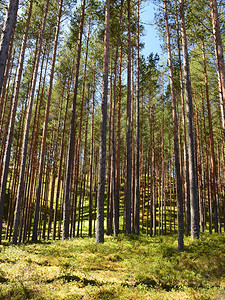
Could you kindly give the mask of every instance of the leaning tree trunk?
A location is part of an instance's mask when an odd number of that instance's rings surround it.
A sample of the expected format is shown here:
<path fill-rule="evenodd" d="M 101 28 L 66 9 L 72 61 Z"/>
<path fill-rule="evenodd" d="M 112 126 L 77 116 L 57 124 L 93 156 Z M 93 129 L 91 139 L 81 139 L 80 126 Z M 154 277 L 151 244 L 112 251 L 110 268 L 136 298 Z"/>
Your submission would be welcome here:
<path fill-rule="evenodd" d="M 101 134 L 100 138 L 99 161 L 99 176 L 98 183 L 97 206 L 97 215 L 96 238 L 96 243 L 104 243 L 104 209 L 105 187 L 105 174 L 106 152 L 106 141 L 107 119 L 107 107 L 108 85 L 108 72 L 109 50 L 109 33 L 110 11 L 110 0 L 106 0 L 105 19 L 104 47 L 103 71 L 103 79 L 102 96 L 101 119 Z"/>
<path fill-rule="evenodd" d="M 185 88 L 186 100 L 187 118 L 188 140 L 188 147 L 189 165 L 190 187 L 190 196 L 191 218 L 191 236 L 194 238 L 199 238 L 199 227 L 198 204 L 197 183 L 196 160 L 195 145 L 193 117 L 193 107 L 192 100 L 191 81 L 190 76 L 189 61 L 187 43 L 185 22 L 184 9 L 184 0 L 180 0 L 180 16 L 181 26 L 182 44 L 183 54 L 184 74 Z"/>

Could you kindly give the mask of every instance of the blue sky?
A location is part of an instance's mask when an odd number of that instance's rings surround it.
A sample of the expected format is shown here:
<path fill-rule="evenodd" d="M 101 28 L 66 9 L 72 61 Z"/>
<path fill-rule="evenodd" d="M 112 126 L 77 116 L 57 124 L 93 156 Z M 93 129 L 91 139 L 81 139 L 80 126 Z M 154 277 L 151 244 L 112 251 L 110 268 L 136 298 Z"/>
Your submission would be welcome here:
<path fill-rule="evenodd" d="M 154 15 L 156 11 L 157 7 L 152 3 L 148 1 L 147 3 L 145 2 L 142 6 L 140 12 L 140 21 L 143 22 L 144 28 L 145 26 L 145 32 L 146 34 L 143 38 L 142 36 L 140 41 L 145 43 L 145 47 L 142 51 L 142 53 L 146 58 L 151 52 L 161 54 L 160 41 L 158 36 L 157 38 L 157 34 L 156 27 L 154 24 Z"/>

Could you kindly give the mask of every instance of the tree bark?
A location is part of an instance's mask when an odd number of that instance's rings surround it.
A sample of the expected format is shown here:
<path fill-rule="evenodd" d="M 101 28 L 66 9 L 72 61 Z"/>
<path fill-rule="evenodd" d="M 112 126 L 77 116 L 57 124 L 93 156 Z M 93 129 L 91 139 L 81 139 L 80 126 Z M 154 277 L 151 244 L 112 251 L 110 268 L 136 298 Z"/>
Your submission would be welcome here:
<path fill-rule="evenodd" d="M 31 11 L 29 11 L 26 24 L 25 30 L 21 47 L 18 69 L 17 68 L 16 82 L 13 97 L 13 104 L 11 113 L 7 139 L 4 157 L 4 163 L 2 180 L 1 184 L 0 197 L 0 240 L 1 242 L 2 229 L 2 225 L 3 213 L 5 197 L 6 192 L 6 188 L 8 173 L 9 168 L 10 156 L 12 142 L 12 138 L 13 136 L 15 119 L 17 106 L 19 94 L 21 78 L 22 74 L 24 59 L 27 39 L 30 19 L 30 15 Z M 18 1 L 15 1 L 17 2 L 13 4 L 14 6 L 13 10 L 15 7 L 17 12 Z M 1 78 L 0 80 L 0 90 L 1 88 Z M 15 20 L 15 16 L 14 18 L 13 20 Z M 1 61 L 0 64 L 1 66 Z M 1 70 L 0 73 L 1 75 Z M 13 22 L 14 25 L 14 21 Z"/>
<path fill-rule="evenodd" d="M 192 238 L 199 238 L 199 226 L 198 205 L 197 182 L 196 162 L 195 145 L 193 117 L 193 107 L 192 100 L 191 81 L 190 76 L 189 61 L 187 43 L 185 22 L 184 7 L 184 0 L 180 0 L 180 17 L 181 27 L 182 45 L 183 53 L 184 75 L 185 86 L 186 102 L 187 118 L 188 140 L 188 149 L 189 165 L 190 187 L 190 198 L 191 220 L 191 234 Z"/>
<path fill-rule="evenodd" d="M 217 232 L 221 230 L 220 225 L 220 216 L 219 205 L 218 186 L 217 182 L 218 182 L 216 170 L 215 152 L 214 149 L 214 141 L 212 124 L 211 111 L 211 107 L 210 103 L 209 94 L 208 77 L 206 64 L 205 49 L 204 40 L 202 40 L 202 47 L 203 63 L 205 82 L 205 89 L 207 104 L 208 119 L 209 125 L 210 146 L 211 165 L 212 171 L 212 185 L 214 209 L 214 218 L 215 232 Z"/>
<path fill-rule="evenodd" d="M 132 159 L 131 138 L 131 39 L 130 18 L 130 0 L 127 1 L 128 6 L 127 10 L 128 14 L 128 20 L 127 27 L 128 25 L 127 56 L 127 127 L 126 131 L 127 143 L 127 169 L 126 196 L 126 234 L 131 234 L 131 191 L 132 169 Z"/>
<path fill-rule="evenodd" d="M 74 160 L 74 154 L 75 132 L 75 126 L 76 108 L 77 94 L 78 86 L 78 82 L 80 62 L 81 50 L 83 30 L 84 20 L 85 4 L 85 0 L 83 0 L 82 5 L 81 17 L 80 22 L 78 42 L 77 55 L 75 72 L 74 83 L 73 99 L 72 106 L 71 121 L 70 128 L 69 145 L 67 159 L 66 173 L 65 186 L 65 195 L 63 211 L 63 232 L 62 239 L 64 240 L 69 238 L 69 229 L 70 207 L 70 195 L 71 177 L 73 168 Z"/>
<path fill-rule="evenodd" d="M 8 58 L 8 52 L 11 38 L 13 33 L 13 29 L 16 23 L 16 22 L 18 7 L 19 0 L 10 0 L 8 4 L 8 7 L 6 16 L 2 31 L 0 42 L 0 95 L 3 83 L 7 58 Z"/>
<path fill-rule="evenodd" d="M 136 235 L 139 235 L 140 231 L 140 178 L 140 119 L 140 103 L 139 105 L 140 98 L 139 100 L 140 95 L 139 80 L 140 82 L 139 75 L 140 74 L 139 67 L 140 69 L 139 62 L 139 47 L 140 49 L 139 42 L 139 24 L 140 14 L 139 16 L 140 5 L 139 0 L 138 0 L 137 5 L 137 22 L 136 45 L 137 49 L 136 74 L 136 154 L 136 169 L 135 188 L 134 209 L 134 231 Z"/>
<path fill-rule="evenodd" d="M 178 123 L 177 114 L 176 101 L 174 89 L 172 59 L 170 41 L 170 37 L 168 20 L 167 9 L 167 4 L 166 0 L 163 0 L 164 4 L 165 19 L 165 23 L 167 36 L 167 43 L 168 61 L 170 77 L 170 84 L 172 101 L 173 119 L 174 141 L 175 162 L 176 174 L 176 179 L 177 197 L 178 201 L 177 202 L 178 226 L 178 247 L 179 251 L 183 251 L 184 249 L 183 236 L 184 231 L 183 218 L 183 203 L 182 184 L 180 172 L 179 148 L 178 135 Z"/>
<path fill-rule="evenodd" d="M 37 233 L 39 218 L 40 202 L 41 194 L 41 190 L 43 171 L 45 156 L 46 141 L 47 137 L 47 132 L 49 116 L 50 105 L 52 92 L 53 80 L 55 67 L 56 55 L 57 51 L 58 39 L 60 28 L 60 24 L 63 0 L 61 0 L 58 12 L 56 29 L 55 36 L 53 52 L 52 57 L 52 62 L 51 67 L 49 84 L 48 93 L 45 112 L 44 122 L 42 135 L 41 148 L 40 158 L 39 162 L 38 181 L 36 193 L 35 214 L 34 219 L 33 232 L 32 239 L 33 241 L 37 241 Z M 47 7 L 48 6 L 48 2 L 47 1 L 46 6 Z"/>
<path fill-rule="evenodd" d="M 185 108 L 184 91 L 183 77 L 182 70 L 181 54 L 180 43 L 180 33 L 178 17 L 177 8 L 177 1 L 175 0 L 175 8 L 176 20 L 177 42 L 178 54 L 179 64 L 180 82 L 182 109 L 183 134 L 183 139 L 184 145 L 183 143 L 184 164 L 184 174 L 183 179 L 184 189 L 184 193 L 185 215 L 185 232 L 186 236 L 188 236 L 190 232 L 190 189 L 189 176 L 188 155 L 187 137 L 186 118 Z"/>
<path fill-rule="evenodd" d="M 105 188 L 105 174 L 106 152 L 106 141 L 107 119 L 107 107 L 108 85 L 108 72 L 109 50 L 109 34 L 110 12 L 110 0 L 106 0 L 105 17 L 105 23 L 104 44 L 104 48 L 103 71 L 103 80 L 102 95 L 101 118 L 101 134 L 100 138 L 99 161 L 99 175 L 98 184 L 97 207 L 97 216 L 96 237 L 96 243 L 104 243 L 104 210 Z"/>

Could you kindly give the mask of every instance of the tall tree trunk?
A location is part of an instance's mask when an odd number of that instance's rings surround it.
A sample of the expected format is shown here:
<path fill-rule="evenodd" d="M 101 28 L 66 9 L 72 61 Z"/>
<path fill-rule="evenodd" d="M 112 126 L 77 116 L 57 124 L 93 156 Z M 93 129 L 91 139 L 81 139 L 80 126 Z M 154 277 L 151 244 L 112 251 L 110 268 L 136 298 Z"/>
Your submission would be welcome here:
<path fill-rule="evenodd" d="M 71 224 L 72 230 L 72 237 L 76 236 L 75 235 L 75 229 L 76 211 L 76 207 L 77 191 L 77 187 L 79 178 L 80 160 L 81 138 L 82 134 L 83 117 L 84 101 L 85 97 L 86 77 L 87 67 L 88 53 L 89 45 L 90 27 L 90 23 L 89 21 L 88 34 L 86 44 L 86 50 L 84 68 L 83 83 L 81 101 L 80 116 L 79 127 L 79 131 L 77 144 L 76 151 L 76 159 L 75 178 L 75 186 L 76 184 L 75 191 L 75 198 L 74 209 L 72 212 L 72 220 Z"/>
<path fill-rule="evenodd" d="M 76 105 L 77 98 L 78 82 L 80 62 L 81 50 L 83 30 L 84 20 L 85 4 L 85 0 L 83 0 L 82 5 L 81 17 L 80 22 L 78 42 L 77 55 L 75 72 L 74 83 L 74 87 L 72 107 L 71 120 L 70 128 L 69 145 L 67 159 L 66 173 L 65 186 L 65 195 L 63 211 L 63 232 L 62 239 L 68 239 L 69 237 L 69 229 L 70 207 L 70 195 L 71 177 L 73 168 L 74 160 L 74 154 L 75 132 L 75 127 Z"/>
<path fill-rule="evenodd" d="M 36 110 L 39 109 L 38 110 L 35 114 L 35 116 L 33 124 L 33 128 L 32 137 L 34 134 L 34 141 L 32 145 L 31 158 L 31 167 L 32 169 L 30 179 L 31 183 L 30 184 L 30 193 L 28 196 L 28 200 L 27 219 L 26 223 L 24 227 L 24 238 L 27 234 L 27 230 L 28 232 L 28 238 L 29 240 L 31 229 L 32 214 L 33 204 L 33 197 L 34 189 L 36 185 L 36 181 L 37 179 L 35 175 L 36 174 L 37 158 L 38 148 L 39 132 L 40 124 L 41 110 L 44 96 L 44 92 L 46 85 L 45 85 L 47 73 L 48 64 L 49 56 L 49 52 L 47 55 L 44 76 L 42 80 L 42 72 L 41 72 L 41 76 L 39 80 L 39 85 L 37 97 Z M 45 56 L 46 46 L 43 55 L 43 60 L 41 68 L 41 70 L 44 62 Z M 41 85 L 42 83 L 42 87 L 41 89 Z M 40 98 L 39 100 L 39 96 L 40 94 Z"/>
<path fill-rule="evenodd" d="M 119 46 L 120 38 L 121 26 L 123 10 L 123 0 L 121 0 L 120 13 L 119 21 L 117 38 L 116 51 L 114 64 L 113 85 L 113 118 L 112 123 L 113 127 L 112 134 L 112 177 L 113 199 L 113 207 L 114 227 L 113 225 L 114 236 L 117 236 L 119 232 L 119 194 L 117 190 L 118 189 L 118 185 L 116 179 L 116 137 L 115 139 L 116 131 L 115 127 L 116 101 L 116 86 L 117 72 L 117 68 L 119 52 Z"/>
<path fill-rule="evenodd" d="M 92 112 L 91 131 L 91 140 L 90 159 L 90 186 L 89 205 L 89 237 L 93 236 L 92 235 L 92 227 L 93 209 L 93 171 L 94 153 L 94 136 L 93 138 L 94 131 L 94 120 L 95 102 L 95 68 L 94 66 L 93 75 L 93 82 L 92 101 Z"/>
<path fill-rule="evenodd" d="M 1 241 L 3 213 L 5 196 L 6 192 L 6 188 L 8 173 L 9 168 L 10 156 L 12 141 L 13 134 L 14 130 L 14 126 L 17 106 L 19 94 L 21 78 L 22 74 L 24 58 L 29 27 L 31 10 L 30 10 L 29 10 L 27 19 L 26 24 L 25 30 L 21 47 L 19 62 L 16 78 L 16 82 L 13 97 L 13 104 L 11 113 L 7 139 L 4 157 L 4 165 L 0 194 L 0 241 Z M 18 2 L 13 4 L 17 6 L 18 6 Z M 31 9 L 32 9 L 32 3 L 31 5 Z M 1 70 L 0 73 L 1 75 Z"/>
<path fill-rule="evenodd" d="M 219 205 L 218 186 L 217 182 L 218 182 L 217 178 L 216 165 L 215 157 L 214 144 L 213 130 L 212 126 L 211 111 L 211 107 L 210 103 L 209 94 L 208 77 L 206 64 L 205 49 L 204 40 L 202 40 L 202 46 L 203 64 L 205 80 L 205 89 L 207 104 L 208 118 L 209 126 L 210 146 L 211 165 L 212 171 L 212 184 L 213 184 L 212 188 L 214 199 L 213 198 L 214 208 L 214 218 L 215 232 L 221 231 L 220 230 L 220 218 Z"/>
<path fill-rule="evenodd" d="M 140 5 L 139 0 L 138 0 L 137 5 L 137 31 L 136 35 L 137 35 L 136 39 L 137 39 L 136 43 L 137 51 L 137 62 L 136 70 L 137 68 L 136 81 L 136 168 L 135 189 L 134 210 L 134 231 L 136 235 L 139 235 L 140 231 L 140 227 L 139 229 L 140 223 L 140 126 L 139 117 L 140 113 L 139 94 L 140 96 L 139 87 L 139 72 L 140 74 L 139 67 L 139 21 L 140 17 L 139 15 Z"/>
<path fill-rule="evenodd" d="M 97 207 L 97 216 L 96 239 L 96 243 L 104 243 L 104 210 L 105 188 L 105 174 L 106 152 L 106 141 L 107 119 L 107 107 L 108 85 L 108 72 L 109 50 L 109 33 L 110 11 L 110 0 L 106 0 L 105 15 L 105 23 L 104 44 L 104 48 L 103 71 L 103 80 L 102 95 L 101 118 L 101 134 L 100 138 L 99 161 L 99 175 L 98 184 Z"/>
<path fill-rule="evenodd" d="M 130 18 L 130 0 L 127 1 L 128 7 L 128 34 L 127 55 L 127 130 L 126 134 L 127 138 L 127 169 L 126 198 L 126 233 L 129 234 L 131 233 L 131 191 L 132 169 L 132 159 L 131 138 L 131 39 Z"/>
<path fill-rule="evenodd" d="M 112 233 L 112 205 L 111 207 L 112 201 L 112 171 L 111 173 L 112 167 L 112 163 L 111 165 L 112 157 L 112 107 L 113 103 L 112 90 L 112 58 L 111 61 L 111 67 L 110 86 L 110 98 L 109 117 L 109 122 L 108 129 L 109 127 L 108 142 L 108 172 L 107 177 L 108 181 L 107 188 L 107 220 L 106 233 L 107 235 L 111 235 Z"/>
<path fill-rule="evenodd" d="M 196 148 L 197 159 L 196 163 L 197 167 L 198 188 L 199 207 L 200 225 L 200 232 L 203 232 L 204 230 L 204 226 L 203 207 L 203 195 L 202 170 L 202 166 L 201 147 L 200 134 L 199 125 L 199 121 L 198 110 L 195 95 L 194 93 L 195 116 L 196 116 Z"/>
<path fill-rule="evenodd" d="M 155 162 L 155 139 L 154 118 L 154 108 L 150 102 L 151 115 L 150 113 L 151 119 L 151 136 L 152 146 L 151 169 L 151 184 L 152 194 L 151 198 L 152 206 L 152 233 L 154 237 L 156 234 L 156 181 Z"/>
<path fill-rule="evenodd" d="M 42 48 L 43 36 L 45 28 L 47 13 L 48 9 L 48 5 L 47 5 L 45 10 L 45 14 L 41 30 L 39 35 L 39 39 L 37 55 L 36 54 L 37 59 L 36 59 L 33 73 L 32 78 L 29 96 L 26 117 L 26 124 L 25 124 L 23 140 L 22 151 L 21 166 L 20 170 L 19 181 L 18 192 L 16 202 L 16 208 L 14 221 L 13 238 L 13 243 L 16 244 L 17 242 L 18 230 L 20 215 L 20 206 L 22 198 L 22 195 L 24 187 L 24 180 L 26 161 L 27 156 L 28 140 L 30 124 L 32 109 L 35 90 L 40 59 Z M 32 9 L 33 1 L 31 0 L 29 9 L 28 13 L 28 17 L 27 21 L 30 20 Z"/>
<path fill-rule="evenodd" d="M 183 54 L 184 74 L 185 86 L 186 102 L 187 118 L 188 140 L 188 149 L 189 165 L 190 187 L 190 196 L 191 218 L 191 236 L 194 238 L 199 238 L 199 226 L 198 205 L 197 182 L 196 162 L 195 145 L 193 117 L 193 110 L 192 97 L 191 84 L 188 53 L 187 43 L 185 22 L 184 9 L 184 0 L 180 0 L 180 12 L 181 30 L 182 42 Z"/>
<path fill-rule="evenodd" d="M 62 95 L 60 101 L 60 105 L 58 121 L 57 129 L 56 138 L 54 149 L 54 157 L 53 168 L 51 186 L 50 205 L 49 211 L 48 222 L 48 233 L 47 238 L 49 239 L 51 231 L 52 225 L 53 206 L 55 191 L 55 186 L 57 170 L 58 152 L 59 141 L 59 137 L 60 125 L 61 121 L 62 107 L 64 95 L 65 86 L 65 82 L 64 81 L 62 91 Z"/>
<path fill-rule="evenodd" d="M 59 199 L 60 193 L 61 180 L 63 165 L 64 146 L 65 140 L 66 122 L 67 118 L 68 106 L 70 93 L 71 85 L 71 80 L 69 80 L 68 87 L 67 95 L 65 112 L 63 124 L 63 129 L 61 141 L 60 152 L 60 157 L 58 173 L 57 187 L 56 191 L 56 195 L 55 204 L 54 213 L 53 230 L 52 239 L 55 240 L 56 236 L 57 214 L 58 210 Z"/>
<path fill-rule="evenodd" d="M 167 9 L 167 4 L 166 0 L 163 0 L 164 4 L 165 19 L 165 23 L 167 36 L 167 43 L 168 61 L 170 76 L 170 81 L 171 93 L 172 101 L 173 119 L 174 141 L 175 162 L 176 174 L 177 199 L 178 199 L 177 203 L 178 217 L 178 247 L 179 251 L 183 251 L 184 247 L 183 238 L 184 229 L 183 220 L 183 205 L 182 184 L 180 172 L 179 150 L 178 133 L 178 124 L 176 106 L 176 101 L 174 89 L 172 59 L 170 41 L 170 37 L 168 20 Z"/>
<path fill-rule="evenodd" d="M 181 52 L 180 45 L 180 33 L 178 17 L 177 8 L 177 1 L 175 0 L 175 6 L 176 22 L 177 40 L 178 54 L 179 64 L 180 82 L 182 109 L 183 134 L 184 142 L 183 146 L 184 162 L 184 176 L 183 180 L 184 188 L 184 192 L 185 214 L 185 234 L 188 236 L 190 232 L 190 189 L 189 176 L 188 155 L 187 137 L 186 120 L 184 93 L 184 91 L 183 76 L 182 71 Z"/>
<path fill-rule="evenodd" d="M 40 158 L 39 162 L 38 181 L 36 193 L 35 214 L 34 219 L 33 232 L 32 239 L 33 241 L 37 241 L 37 232 L 38 226 L 40 205 L 41 191 L 42 179 L 45 156 L 45 149 L 46 145 L 47 133 L 49 114 L 50 106 L 52 91 L 54 73 L 55 67 L 56 55 L 57 51 L 58 39 L 60 28 L 60 24 L 63 0 L 61 0 L 58 13 L 54 44 L 53 52 L 52 57 L 52 63 L 51 68 L 49 85 L 45 113 L 43 129 L 42 135 L 41 148 Z M 48 6 L 48 2 L 47 1 L 46 6 L 47 7 Z"/>
<path fill-rule="evenodd" d="M 122 45 L 120 48 L 120 59 L 119 74 L 118 87 L 119 91 L 118 92 L 118 103 L 117 122 L 117 139 L 116 144 L 117 142 L 116 149 L 116 203 L 118 204 L 118 208 L 119 208 L 120 200 L 120 182 L 121 178 L 120 173 L 120 145 L 121 141 L 120 137 L 121 133 L 121 127 L 120 123 L 121 115 L 121 93 L 122 69 Z"/>
<path fill-rule="evenodd" d="M 207 144 L 206 127 L 205 114 L 204 101 L 203 92 L 201 89 L 202 107 L 203 122 L 204 134 L 204 140 L 205 158 L 206 156 L 205 163 L 205 170 L 206 174 L 205 176 L 206 180 L 208 201 L 209 217 L 209 233 L 212 233 L 212 203 L 210 189 L 210 184 L 209 167 L 208 148 Z"/>

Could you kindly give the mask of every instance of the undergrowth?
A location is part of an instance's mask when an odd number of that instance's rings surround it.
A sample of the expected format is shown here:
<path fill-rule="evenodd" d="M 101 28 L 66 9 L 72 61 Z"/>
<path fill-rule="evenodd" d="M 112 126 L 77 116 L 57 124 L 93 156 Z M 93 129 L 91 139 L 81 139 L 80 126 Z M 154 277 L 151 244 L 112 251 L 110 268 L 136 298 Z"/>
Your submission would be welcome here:
<path fill-rule="evenodd" d="M 176 236 L 159 236 L 150 238 L 143 235 L 138 237 L 121 235 L 116 238 L 107 236 L 104 244 L 96 244 L 94 239 L 82 238 L 66 241 L 57 241 L 49 243 L 28 244 L 15 246 L 4 244 L 0 246 L 0 299 L 126 299 L 225 299 L 225 236 L 204 234 L 199 240 L 194 240 L 185 237 L 185 252 L 178 252 Z"/>

